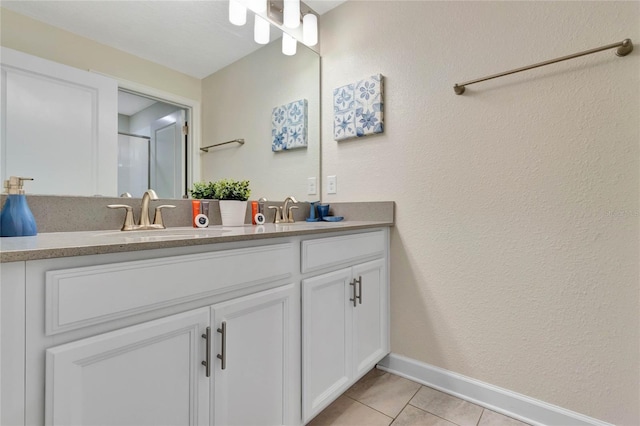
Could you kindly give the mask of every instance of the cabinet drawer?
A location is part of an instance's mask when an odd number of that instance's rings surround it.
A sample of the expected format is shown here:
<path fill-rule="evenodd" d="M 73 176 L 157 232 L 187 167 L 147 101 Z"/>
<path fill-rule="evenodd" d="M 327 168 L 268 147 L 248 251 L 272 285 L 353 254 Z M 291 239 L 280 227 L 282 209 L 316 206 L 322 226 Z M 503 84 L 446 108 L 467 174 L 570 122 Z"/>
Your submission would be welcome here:
<path fill-rule="evenodd" d="M 302 252 L 301 267 L 302 273 L 310 272 L 330 267 L 337 267 L 347 265 L 362 260 L 386 255 L 385 254 L 386 241 L 384 231 L 379 231 L 335 237 L 307 240 L 302 242 Z"/>
<path fill-rule="evenodd" d="M 46 271 L 46 334 L 50 335 L 109 321 L 176 304 L 216 295 L 278 280 L 289 278 L 292 273 L 292 260 L 295 255 L 292 243 L 191 255 L 176 256 L 95 266 Z"/>

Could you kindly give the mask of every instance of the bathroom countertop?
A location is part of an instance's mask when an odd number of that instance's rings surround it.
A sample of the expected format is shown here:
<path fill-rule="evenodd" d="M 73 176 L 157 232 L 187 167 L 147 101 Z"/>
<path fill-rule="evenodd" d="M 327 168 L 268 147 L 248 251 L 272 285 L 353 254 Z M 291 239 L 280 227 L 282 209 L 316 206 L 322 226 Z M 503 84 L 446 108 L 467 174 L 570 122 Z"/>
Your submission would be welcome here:
<path fill-rule="evenodd" d="M 0 263 L 99 254 L 211 244 L 315 234 L 320 234 L 381 227 L 393 226 L 393 222 L 383 221 L 344 221 L 342 222 L 297 222 L 293 224 L 284 224 L 246 225 L 238 227 L 215 226 L 207 228 L 178 227 L 161 230 L 131 231 L 120 231 L 116 230 L 102 231 L 65 232 L 42 233 L 32 237 L 0 237 Z"/>

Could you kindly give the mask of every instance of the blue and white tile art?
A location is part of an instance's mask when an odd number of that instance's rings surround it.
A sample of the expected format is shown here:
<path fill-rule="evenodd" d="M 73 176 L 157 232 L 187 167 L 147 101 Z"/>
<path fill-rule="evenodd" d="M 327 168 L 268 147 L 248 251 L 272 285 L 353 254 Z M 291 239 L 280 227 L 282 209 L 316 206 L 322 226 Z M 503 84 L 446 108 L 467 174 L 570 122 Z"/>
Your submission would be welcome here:
<path fill-rule="evenodd" d="M 380 73 L 363 80 L 334 89 L 333 95 L 334 115 L 334 140 L 338 141 L 380 133 L 384 131 L 383 116 L 383 77 Z"/>
<path fill-rule="evenodd" d="M 275 107 L 272 112 L 272 150 L 273 152 L 293 149 L 307 147 L 307 99 L 303 99 L 280 106 Z"/>

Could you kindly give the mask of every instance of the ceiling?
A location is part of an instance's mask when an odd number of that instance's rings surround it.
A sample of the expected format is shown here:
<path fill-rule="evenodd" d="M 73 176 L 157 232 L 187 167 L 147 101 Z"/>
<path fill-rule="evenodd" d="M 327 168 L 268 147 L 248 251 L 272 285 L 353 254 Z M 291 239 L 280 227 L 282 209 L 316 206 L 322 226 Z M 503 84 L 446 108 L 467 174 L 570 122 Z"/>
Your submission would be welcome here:
<path fill-rule="evenodd" d="M 149 107 L 157 102 L 156 100 L 133 94 L 119 90 L 118 93 L 118 114 L 122 114 L 127 116 L 131 116 Z"/>
<path fill-rule="evenodd" d="M 228 23 L 228 0 L 136 1 L 87 0 L 57 1 L 2 0 L 2 7 L 162 65 L 191 76 L 201 79 L 234 62 L 262 46 L 253 41 L 253 19 L 248 14 L 247 23 L 242 28 Z M 310 0 L 304 2 L 321 15 L 347 0 Z M 273 26 L 270 33 L 272 41 L 281 35 Z"/>

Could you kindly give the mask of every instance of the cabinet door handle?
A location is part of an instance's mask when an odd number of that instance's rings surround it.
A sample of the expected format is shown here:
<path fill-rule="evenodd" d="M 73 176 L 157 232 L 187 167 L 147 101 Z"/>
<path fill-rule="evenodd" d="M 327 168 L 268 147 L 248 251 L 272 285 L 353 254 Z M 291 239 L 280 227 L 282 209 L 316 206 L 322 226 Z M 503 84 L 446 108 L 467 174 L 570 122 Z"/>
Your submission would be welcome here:
<path fill-rule="evenodd" d="M 355 279 L 349 283 L 353 288 L 353 298 L 348 299 L 353 302 L 353 307 L 356 307 L 357 305 L 357 300 L 358 298 L 356 292 L 356 281 Z"/>
<path fill-rule="evenodd" d="M 222 370 L 226 369 L 226 321 L 221 322 L 221 328 L 218 328 L 216 332 L 221 333 L 221 354 L 217 354 L 217 358 L 221 360 L 221 368 Z"/>
<path fill-rule="evenodd" d="M 210 377 L 211 355 L 210 336 L 211 338 L 211 327 L 206 327 L 206 331 L 205 334 L 202 334 L 202 338 L 204 338 L 206 342 L 205 344 L 206 346 L 206 360 L 201 362 L 206 368 L 206 377 Z"/>
<path fill-rule="evenodd" d="M 358 299 L 359 304 L 362 304 L 362 278 L 360 275 L 359 278 L 356 280 L 354 278 L 354 285 L 356 281 L 358 283 L 358 291 L 359 295 L 355 297 Z M 355 284 L 354 287 L 355 289 Z"/>

